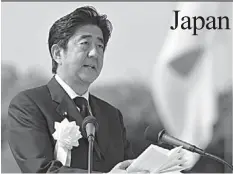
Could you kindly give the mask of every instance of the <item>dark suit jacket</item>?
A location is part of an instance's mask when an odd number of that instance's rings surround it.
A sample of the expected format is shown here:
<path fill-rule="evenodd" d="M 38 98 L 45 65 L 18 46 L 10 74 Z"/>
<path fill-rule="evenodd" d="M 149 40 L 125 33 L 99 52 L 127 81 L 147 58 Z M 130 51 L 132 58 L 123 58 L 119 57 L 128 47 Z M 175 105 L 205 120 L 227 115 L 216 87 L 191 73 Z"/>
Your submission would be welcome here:
<path fill-rule="evenodd" d="M 42 173 L 49 172 L 83 172 L 81 169 L 87 170 L 88 152 L 88 145 L 87 140 L 83 138 L 79 140 L 79 146 L 72 149 L 71 154 L 71 164 L 70 168 L 62 166 L 61 162 L 54 159 L 54 149 L 56 142 L 51 135 L 55 132 L 54 126 L 55 122 L 61 122 L 65 117 L 70 121 L 76 121 L 76 124 L 80 126 L 83 120 L 73 101 L 53 77 L 48 84 L 37 88 L 27 90 L 20 93 L 11 101 L 9 108 L 8 128 L 9 134 L 9 144 L 13 154 L 22 172 L 44 172 Z M 90 104 L 93 114 L 96 118 L 99 124 L 99 128 L 96 137 L 99 147 L 104 159 L 99 159 L 94 152 L 93 169 L 94 171 L 103 172 L 108 172 L 119 162 L 133 157 L 129 142 L 126 139 L 126 133 L 121 112 L 117 109 L 104 101 L 90 94 Z M 67 115 L 63 114 L 67 111 Z"/>

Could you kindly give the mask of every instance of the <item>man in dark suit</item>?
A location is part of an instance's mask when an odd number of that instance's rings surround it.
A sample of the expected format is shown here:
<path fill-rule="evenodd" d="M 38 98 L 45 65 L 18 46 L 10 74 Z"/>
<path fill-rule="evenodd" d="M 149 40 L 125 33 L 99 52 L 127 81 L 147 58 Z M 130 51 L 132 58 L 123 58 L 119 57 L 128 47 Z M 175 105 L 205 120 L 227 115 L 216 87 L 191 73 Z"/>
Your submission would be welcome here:
<path fill-rule="evenodd" d="M 78 173 L 87 171 L 87 164 L 88 144 L 87 139 L 83 138 L 79 139 L 79 147 L 74 147 L 71 151 L 71 163 L 67 167 L 54 157 L 55 146 L 56 142 L 52 135 L 55 131 L 55 122 L 60 122 L 66 118 L 70 121 L 75 121 L 77 125 L 81 126 L 84 117 L 82 113 L 82 109 L 77 101 L 81 100 L 85 102 L 88 109 L 88 113 L 96 117 L 99 126 L 94 147 L 94 153 L 93 170 L 99 172 L 124 172 L 131 162 L 126 160 L 132 159 L 133 155 L 130 144 L 126 139 L 126 131 L 123 123 L 123 119 L 120 111 L 106 102 L 94 96 L 89 93 L 89 86 L 100 74 L 103 64 L 104 53 L 112 30 L 112 25 L 105 15 L 99 15 L 94 8 L 88 7 L 81 7 L 56 21 L 50 29 L 48 42 L 49 46 L 49 50 L 52 58 L 52 70 L 55 75 L 47 85 L 42 86 L 24 91 L 18 94 L 11 102 L 9 108 L 8 128 L 9 134 L 9 143 L 13 154 L 22 172 L 28 172 L 32 173 L 37 172 L 76 172 Z"/>

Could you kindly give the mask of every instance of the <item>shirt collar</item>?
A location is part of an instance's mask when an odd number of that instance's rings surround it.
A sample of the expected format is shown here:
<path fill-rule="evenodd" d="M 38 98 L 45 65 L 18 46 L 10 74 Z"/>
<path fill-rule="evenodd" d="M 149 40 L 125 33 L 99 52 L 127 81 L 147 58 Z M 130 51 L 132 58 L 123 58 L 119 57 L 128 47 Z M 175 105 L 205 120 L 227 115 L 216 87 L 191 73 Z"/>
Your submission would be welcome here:
<path fill-rule="evenodd" d="M 89 88 L 82 96 L 78 95 L 67 83 L 65 83 L 56 73 L 55 78 L 57 81 L 66 92 L 70 97 L 72 99 L 74 99 L 76 97 L 84 97 L 88 102 L 89 100 Z"/>

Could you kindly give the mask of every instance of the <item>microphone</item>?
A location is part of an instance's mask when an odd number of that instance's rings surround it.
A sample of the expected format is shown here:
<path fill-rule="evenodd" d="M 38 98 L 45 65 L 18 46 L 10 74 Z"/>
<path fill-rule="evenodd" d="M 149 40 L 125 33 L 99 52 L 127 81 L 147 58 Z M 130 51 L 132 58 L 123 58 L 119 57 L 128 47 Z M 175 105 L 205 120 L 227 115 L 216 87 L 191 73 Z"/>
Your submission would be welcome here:
<path fill-rule="evenodd" d="M 178 146 L 183 146 L 183 148 L 192 152 L 193 152 L 197 153 L 201 155 L 205 155 L 205 152 L 201 149 L 195 146 L 185 142 L 167 134 L 165 130 L 160 131 L 158 135 L 158 139 L 155 135 L 154 136 L 155 132 L 150 126 L 148 126 L 145 131 L 144 135 L 146 139 L 151 141 L 154 142 L 158 142 L 156 143 L 161 144 L 163 143 L 177 147 Z"/>
<path fill-rule="evenodd" d="M 205 155 L 205 151 L 199 148 L 194 145 L 188 143 L 178 139 L 172 136 L 167 134 L 165 130 L 163 130 L 159 132 L 158 137 L 158 142 L 165 143 L 175 146 L 181 146 L 185 149 L 190 151 L 193 152 L 197 153 L 203 156 Z"/>
<path fill-rule="evenodd" d="M 155 142 L 168 144 L 174 146 L 184 146 L 181 148 L 183 148 L 192 152 L 194 152 L 212 159 L 217 161 L 227 166 L 233 171 L 233 166 L 224 160 L 220 158 L 217 156 L 211 154 L 193 145 L 178 139 L 172 136 L 167 134 L 165 130 L 160 131 L 158 135 L 158 136 L 157 140 L 154 135 L 155 131 L 149 126 L 148 126 L 145 131 L 144 134 L 145 138 L 148 140 Z"/>
<path fill-rule="evenodd" d="M 92 116 L 89 116 L 85 117 L 82 123 L 82 132 L 83 132 L 85 137 L 86 137 L 88 140 L 90 136 L 94 138 L 95 136 L 95 132 L 99 131 L 98 130 L 99 125 L 98 124 L 96 118 Z"/>
<path fill-rule="evenodd" d="M 92 116 L 88 116 L 86 117 L 85 117 L 82 123 L 82 131 L 84 135 L 88 140 L 89 145 L 88 146 L 88 174 L 92 173 L 93 165 L 93 149 L 95 136 L 95 132 L 99 131 L 98 130 L 98 124 L 96 118 Z"/>

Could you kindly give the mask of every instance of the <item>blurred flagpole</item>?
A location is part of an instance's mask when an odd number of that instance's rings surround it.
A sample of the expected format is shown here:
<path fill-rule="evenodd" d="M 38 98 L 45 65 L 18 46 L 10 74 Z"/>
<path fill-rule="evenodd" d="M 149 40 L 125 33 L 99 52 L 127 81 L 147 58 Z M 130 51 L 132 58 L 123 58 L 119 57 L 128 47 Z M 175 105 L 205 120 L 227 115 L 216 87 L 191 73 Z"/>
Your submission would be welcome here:
<path fill-rule="evenodd" d="M 216 32 L 208 30 L 198 30 L 198 36 L 193 36 L 192 31 L 177 29 L 175 30 L 170 30 L 160 54 L 157 58 L 153 69 L 152 90 L 153 98 L 161 120 L 169 133 L 185 141 L 205 149 L 211 141 L 213 132 L 213 126 L 217 119 L 216 112 L 216 94 L 213 76 L 213 40 Z M 180 16 L 204 16 L 216 16 L 219 3 L 182 2 L 177 5 L 177 10 L 180 10 Z M 189 168 L 193 167 L 199 158 L 198 155 L 187 152 L 186 151 L 188 160 L 187 165 Z M 175 24 L 173 20 L 171 24 Z"/>

